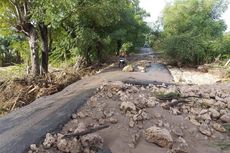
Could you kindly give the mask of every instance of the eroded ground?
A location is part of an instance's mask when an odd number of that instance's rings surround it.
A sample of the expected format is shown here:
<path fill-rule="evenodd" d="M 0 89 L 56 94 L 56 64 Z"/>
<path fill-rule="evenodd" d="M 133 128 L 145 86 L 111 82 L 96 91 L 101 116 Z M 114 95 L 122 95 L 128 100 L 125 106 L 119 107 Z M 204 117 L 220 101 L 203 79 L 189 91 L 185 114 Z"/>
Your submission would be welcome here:
<path fill-rule="evenodd" d="M 168 86 L 164 84 L 160 85 L 150 85 L 146 87 L 124 84 L 121 82 L 114 82 L 105 84 L 98 89 L 94 96 L 90 98 L 87 102 L 79 111 L 72 115 L 72 119 L 67 123 L 59 133 L 47 134 L 46 139 L 39 145 L 31 145 L 29 153 L 41 152 L 46 153 L 60 153 L 64 152 L 77 153 L 92 153 L 97 152 L 104 146 L 109 147 L 112 153 L 147 153 L 151 152 L 160 153 L 228 153 L 230 150 L 222 150 L 216 144 L 222 144 L 226 145 L 230 143 L 230 137 L 228 128 L 230 121 L 230 84 L 206 85 L 199 86 L 197 85 L 190 86 L 186 85 L 177 86 L 173 85 Z M 77 133 L 100 126 L 103 125 L 110 125 L 110 127 L 85 136 L 66 138 L 65 135 L 70 134 Z M 109 152 L 108 150 L 103 152 Z"/>

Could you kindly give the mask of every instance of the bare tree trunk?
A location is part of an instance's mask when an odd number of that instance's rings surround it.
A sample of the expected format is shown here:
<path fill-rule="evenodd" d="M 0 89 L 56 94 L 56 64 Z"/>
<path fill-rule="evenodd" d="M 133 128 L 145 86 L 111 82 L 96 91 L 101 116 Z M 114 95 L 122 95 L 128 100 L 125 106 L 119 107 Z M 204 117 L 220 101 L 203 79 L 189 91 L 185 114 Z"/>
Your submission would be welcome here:
<path fill-rule="evenodd" d="M 37 41 L 38 39 L 36 30 L 34 26 L 32 25 L 30 25 L 29 28 L 28 39 L 30 47 L 31 53 L 31 57 L 32 71 L 31 71 L 33 76 L 38 76 L 40 71 L 39 66 L 39 62 L 38 47 Z"/>
<path fill-rule="evenodd" d="M 42 49 L 42 73 L 48 73 L 48 54 L 49 50 L 48 37 L 48 30 L 47 26 L 42 23 L 39 26 L 41 36 L 42 46 L 41 45 Z"/>

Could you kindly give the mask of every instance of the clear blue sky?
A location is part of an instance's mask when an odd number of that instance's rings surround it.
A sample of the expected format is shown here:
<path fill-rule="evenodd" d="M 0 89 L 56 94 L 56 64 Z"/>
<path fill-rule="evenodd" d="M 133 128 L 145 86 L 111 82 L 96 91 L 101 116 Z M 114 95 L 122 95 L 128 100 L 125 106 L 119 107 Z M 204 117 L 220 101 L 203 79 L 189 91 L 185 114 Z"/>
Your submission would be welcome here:
<path fill-rule="evenodd" d="M 166 2 L 172 1 L 170 0 L 140 0 L 140 6 L 145 9 L 149 14 L 150 12 L 151 17 L 147 18 L 146 21 L 148 22 L 152 22 L 156 21 L 159 16 L 160 16 L 162 11 L 165 6 Z M 224 13 L 223 18 L 228 27 L 228 30 L 226 31 L 230 31 L 230 4 L 228 10 Z"/>

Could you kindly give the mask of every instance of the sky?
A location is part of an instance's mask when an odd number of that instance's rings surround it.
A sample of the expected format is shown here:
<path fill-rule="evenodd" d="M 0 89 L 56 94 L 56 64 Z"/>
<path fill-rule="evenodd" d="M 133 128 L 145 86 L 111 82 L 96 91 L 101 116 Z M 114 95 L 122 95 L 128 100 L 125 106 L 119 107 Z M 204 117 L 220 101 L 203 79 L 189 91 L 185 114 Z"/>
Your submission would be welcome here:
<path fill-rule="evenodd" d="M 145 9 L 149 14 L 150 12 L 151 17 L 144 19 L 148 22 L 155 22 L 160 15 L 161 15 L 162 11 L 164 8 L 167 2 L 171 1 L 169 0 L 140 0 L 140 6 Z M 228 10 L 224 13 L 222 18 L 224 19 L 226 24 L 227 24 L 228 28 L 227 32 L 228 31 L 230 31 L 230 4 Z"/>

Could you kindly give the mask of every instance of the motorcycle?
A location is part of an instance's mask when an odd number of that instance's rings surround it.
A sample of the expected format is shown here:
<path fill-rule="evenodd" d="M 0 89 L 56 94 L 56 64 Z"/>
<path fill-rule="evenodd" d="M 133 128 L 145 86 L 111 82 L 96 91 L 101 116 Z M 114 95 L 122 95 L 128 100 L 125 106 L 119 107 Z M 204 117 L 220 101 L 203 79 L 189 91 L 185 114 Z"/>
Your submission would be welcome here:
<path fill-rule="evenodd" d="M 119 68 L 124 68 L 126 66 L 126 62 L 125 58 L 120 58 L 119 61 Z"/>

